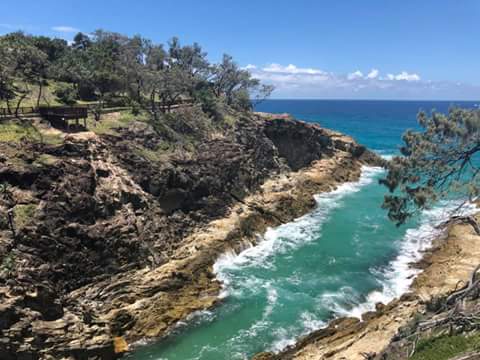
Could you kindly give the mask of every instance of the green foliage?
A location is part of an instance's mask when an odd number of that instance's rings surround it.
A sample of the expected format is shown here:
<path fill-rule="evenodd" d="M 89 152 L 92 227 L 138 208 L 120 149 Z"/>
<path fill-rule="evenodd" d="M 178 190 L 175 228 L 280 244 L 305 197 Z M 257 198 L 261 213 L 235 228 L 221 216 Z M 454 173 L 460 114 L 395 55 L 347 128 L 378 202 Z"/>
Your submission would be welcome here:
<path fill-rule="evenodd" d="M 14 142 L 19 143 L 23 138 L 30 139 L 37 139 L 37 135 L 35 131 L 28 127 L 23 126 L 15 122 L 5 122 L 0 124 L 0 142 L 7 142 L 9 143 Z"/>
<path fill-rule="evenodd" d="M 48 66 L 47 54 L 37 48 L 31 37 L 26 36 L 20 32 L 16 32 L 0 37 L 0 100 L 6 101 L 9 106 L 10 111 L 18 116 L 18 110 L 23 100 L 31 93 L 31 86 L 39 86 L 40 88 L 45 84 L 45 80 L 47 76 Z M 15 110 L 10 110 L 10 101 L 16 98 Z"/>
<path fill-rule="evenodd" d="M 33 219 L 37 206 L 34 204 L 29 204 L 27 205 L 21 204 L 14 206 L 14 222 L 17 229 L 19 229 L 29 224 Z"/>
<path fill-rule="evenodd" d="M 417 360 L 447 360 L 452 358 L 455 356 L 469 351 L 480 350 L 480 334 L 473 334 L 475 335 L 467 336 L 463 335 L 447 336 L 447 335 L 439 337 L 420 340 L 415 353 L 410 359 Z"/>
<path fill-rule="evenodd" d="M 6 122 L 0 123 L 0 142 L 15 143 L 19 143 L 24 139 L 29 141 L 38 142 L 55 145 L 61 144 L 63 140 L 58 134 L 54 133 L 43 133 L 30 122 L 26 123 L 15 121 L 8 121 Z"/>
<path fill-rule="evenodd" d="M 220 64 L 212 64 L 208 61 L 206 53 L 199 44 L 182 45 L 177 38 L 172 38 L 166 50 L 162 46 L 140 36 L 129 37 L 113 32 L 98 30 L 90 35 L 80 33 L 75 36 L 73 43 L 69 46 L 64 40 L 54 39 L 43 36 L 32 36 L 19 32 L 0 36 L 0 101 L 5 102 L 10 108 L 10 102 L 16 100 L 16 109 L 36 91 L 36 104 L 39 104 L 49 83 L 65 83 L 54 92 L 59 102 L 71 106 L 77 98 L 81 101 L 94 101 L 97 106 L 94 110 L 95 118 L 99 119 L 106 104 L 133 105 L 135 114 L 141 109 L 147 110 L 155 120 L 159 120 L 159 114 L 171 112 L 173 106 L 183 101 L 194 101 L 201 104 L 203 109 L 211 116 L 218 117 L 220 103 L 241 111 L 250 111 L 252 106 L 251 99 L 259 101 L 271 93 L 272 87 L 263 85 L 246 70 L 239 67 L 230 56 L 225 55 Z"/>
<path fill-rule="evenodd" d="M 73 40 L 72 48 L 78 50 L 85 50 L 89 48 L 92 42 L 91 41 L 89 36 L 80 32 L 75 35 L 75 36 Z"/>
<path fill-rule="evenodd" d="M 56 96 L 58 101 L 63 104 L 71 106 L 72 105 L 76 104 L 78 97 L 78 92 L 76 88 L 72 85 L 70 84 L 62 84 L 53 92 Z"/>
<path fill-rule="evenodd" d="M 59 159 L 56 157 L 52 155 L 46 154 L 42 154 L 35 160 L 36 164 L 43 166 L 50 166 L 56 164 Z"/>
<path fill-rule="evenodd" d="M 12 276 L 15 271 L 16 265 L 15 259 L 15 255 L 13 253 L 9 253 L 4 256 L 0 265 L 0 276 L 5 277 L 3 278 Z"/>
<path fill-rule="evenodd" d="M 387 209 L 389 218 L 401 225 L 416 211 L 428 208 L 435 202 L 441 199 L 447 198 L 452 191 L 465 199 L 474 200 L 480 193 L 479 181 L 480 177 L 480 170 L 478 162 L 478 154 L 480 150 L 480 112 L 475 110 L 467 110 L 455 108 L 450 110 L 447 115 L 434 112 L 429 118 L 423 111 L 418 116 L 418 121 L 423 130 L 419 132 L 407 131 L 403 137 L 404 144 L 401 150 L 402 156 L 396 157 L 389 163 L 387 177 L 379 181 L 389 189 L 390 194 L 385 197 L 383 207 Z"/>
<path fill-rule="evenodd" d="M 52 39 L 48 37 L 44 36 L 38 36 L 36 37 L 32 37 L 32 42 L 34 46 L 47 55 L 48 62 L 53 62 L 57 61 L 64 56 L 68 49 L 68 44 L 66 40 L 56 38 Z"/>
<path fill-rule="evenodd" d="M 259 80 L 252 78 L 250 73 L 246 70 L 240 69 L 231 56 L 225 54 L 221 63 L 213 67 L 213 90 L 217 97 L 224 96 L 228 105 L 230 105 L 240 110 L 250 110 L 251 106 L 250 101 L 246 101 L 246 98 L 250 96 L 250 92 L 256 89 L 261 85 Z"/>

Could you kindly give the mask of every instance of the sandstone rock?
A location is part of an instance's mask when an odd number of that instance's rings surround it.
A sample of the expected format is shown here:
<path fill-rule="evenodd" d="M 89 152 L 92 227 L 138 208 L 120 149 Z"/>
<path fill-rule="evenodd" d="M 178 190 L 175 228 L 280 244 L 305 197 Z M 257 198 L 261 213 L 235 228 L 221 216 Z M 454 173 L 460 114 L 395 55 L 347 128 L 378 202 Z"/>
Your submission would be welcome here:
<path fill-rule="evenodd" d="M 8 183 L 15 195 L 13 200 L 0 199 L 0 210 L 8 209 L 17 202 L 35 204 L 35 210 L 14 239 L 4 224 L 0 224 L 0 255 L 11 257 L 11 268 L 0 272 L 0 359 L 114 359 L 127 350 L 130 343 L 143 337 L 159 337 L 192 312 L 214 305 L 221 287 L 211 270 L 216 257 L 228 249 L 239 250 L 269 226 L 293 219 L 311 209 L 315 202 L 312 195 L 359 176 L 361 162 L 377 163 L 378 159 L 351 139 L 319 127 L 287 118 L 281 119 L 244 116 L 228 129 L 216 128 L 220 135 L 210 136 L 213 125 L 193 109 L 176 123 L 166 122 L 157 128 L 143 122 L 134 122 L 118 131 L 119 135 L 66 137 L 62 145 L 23 144 L 21 150 L 16 144 L 0 144 L 1 153 L 24 155 L 0 161 L 0 183 Z M 329 178 L 313 175 L 298 180 L 298 172 L 318 160 L 324 161 Z M 206 230 L 232 213 L 238 221 L 226 225 L 213 235 Z M 270 190 L 262 187 L 266 180 L 284 174 L 284 178 Z M 182 150 L 161 153 L 158 149 L 165 141 Z M 260 194 L 269 201 L 245 203 L 251 194 Z M 184 143 L 186 133 L 193 142 L 195 149 L 187 151 Z M 36 162 L 41 155 L 54 157 L 56 161 Z"/>

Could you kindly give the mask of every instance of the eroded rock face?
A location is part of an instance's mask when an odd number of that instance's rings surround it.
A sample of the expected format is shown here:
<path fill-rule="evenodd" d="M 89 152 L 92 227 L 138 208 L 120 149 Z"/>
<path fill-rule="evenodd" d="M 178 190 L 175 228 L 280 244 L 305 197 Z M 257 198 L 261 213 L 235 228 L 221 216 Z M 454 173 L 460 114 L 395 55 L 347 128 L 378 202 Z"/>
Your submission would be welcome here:
<path fill-rule="evenodd" d="M 315 160 L 332 158 L 342 152 L 342 167 L 332 178 L 342 181 L 358 175 L 360 161 L 377 162 L 377 158 L 351 139 L 315 126 L 286 119 L 264 118 L 251 115 L 238 120 L 234 127 L 214 136 L 203 136 L 196 140 L 191 150 L 160 153 L 156 150 L 165 140 L 172 137 L 147 124 L 134 122 L 115 135 L 68 137 L 61 146 L 0 144 L 0 183 L 8 184 L 8 196 L 0 196 L 0 254 L 3 260 L 0 270 L 0 359 L 91 359 L 113 359 L 128 348 L 128 343 L 144 336 L 161 336 L 177 321 L 192 311 L 214 303 L 220 286 L 211 273 L 211 267 L 217 256 L 251 232 L 244 223 L 227 234 L 224 240 L 208 243 L 186 239 L 215 220 L 223 218 L 235 204 L 241 203 L 271 176 L 307 167 Z M 281 199 L 282 211 L 274 220 L 307 211 L 312 205 L 310 192 L 319 191 L 321 184 L 304 182 L 305 192 L 294 201 L 289 197 Z M 248 226 L 260 230 L 270 215 L 258 207 Z M 7 210 L 13 208 L 15 215 L 15 237 L 5 219 Z M 176 125 L 181 133 L 197 129 L 186 121 Z M 154 158 L 149 151 L 156 151 Z"/>
<path fill-rule="evenodd" d="M 352 138 L 330 130 L 322 128 L 317 124 L 305 123 L 289 117 L 277 119 L 275 118 L 270 119 L 265 122 L 265 134 L 273 143 L 278 150 L 279 155 L 286 160 L 289 167 L 295 171 L 310 165 L 313 161 L 332 156 L 339 150 L 351 153 L 356 158 L 362 159 L 369 162 L 383 165 L 381 160 L 363 146 L 356 143 Z"/>

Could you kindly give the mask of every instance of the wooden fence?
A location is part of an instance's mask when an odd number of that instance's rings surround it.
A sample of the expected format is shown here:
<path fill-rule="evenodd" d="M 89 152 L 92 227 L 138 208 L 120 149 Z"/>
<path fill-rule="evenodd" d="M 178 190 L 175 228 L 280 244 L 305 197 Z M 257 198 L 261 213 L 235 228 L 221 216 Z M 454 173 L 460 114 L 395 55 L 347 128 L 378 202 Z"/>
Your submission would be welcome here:
<path fill-rule="evenodd" d="M 40 110 L 36 107 L 19 107 L 18 110 L 18 114 L 21 115 L 31 115 L 38 114 Z M 6 117 L 15 116 L 17 108 L 15 107 L 11 108 L 0 108 L 0 117 Z"/>
<path fill-rule="evenodd" d="M 13 118 L 18 114 L 19 116 L 28 117 L 41 116 L 58 126 L 60 125 L 65 126 L 69 126 L 69 120 L 76 120 L 77 126 L 79 119 L 83 119 L 86 127 L 86 120 L 89 114 L 92 114 L 97 105 L 97 103 L 90 104 L 69 106 L 52 106 L 30 107 L 22 107 L 0 108 L 0 118 Z M 157 102 L 155 104 L 158 110 L 165 112 L 167 110 L 174 110 L 179 108 L 192 106 L 195 102 L 191 99 L 178 99 L 176 103 L 166 107 L 163 103 Z M 100 111 L 104 114 L 119 111 L 128 110 L 132 108 L 128 106 L 119 106 L 115 107 L 105 107 Z"/>

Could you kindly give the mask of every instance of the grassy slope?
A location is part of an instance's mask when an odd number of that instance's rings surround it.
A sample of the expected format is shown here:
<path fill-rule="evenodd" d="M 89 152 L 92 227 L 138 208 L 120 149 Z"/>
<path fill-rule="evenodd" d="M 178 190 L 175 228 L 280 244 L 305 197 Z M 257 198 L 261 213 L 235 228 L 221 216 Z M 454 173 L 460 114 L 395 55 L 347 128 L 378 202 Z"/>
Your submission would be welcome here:
<path fill-rule="evenodd" d="M 54 94 L 55 89 L 59 86 L 59 83 L 53 81 L 49 81 L 49 84 L 42 89 L 41 105 L 60 105 L 60 103 L 56 100 L 56 96 Z M 39 90 L 38 87 L 30 87 L 32 93 L 24 99 L 21 104 L 22 107 L 33 107 L 37 105 L 37 99 Z M 0 101 L 0 107 L 7 107 L 6 101 Z M 15 99 L 11 101 L 11 106 L 14 107 L 16 106 L 16 101 Z"/>
<path fill-rule="evenodd" d="M 46 105 L 51 106 L 62 105 L 57 99 L 54 93 L 57 88 L 64 83 L 49 80 L 47 85 L 42 88 L 42 94 L 40 102 L 40 105 Z M 30 86 L 31 93 L 22 101 L 21 106 L 24 107 L 36 107 L 39 89 L 38 86 Z M 4 107 L 4 108 L 8 107 L 5 101 L 0 101 L 0 108 Z M 11 107 L 15 109 L 16 103 L 15 99 L 11 101 Z M 89 102 L 79 101 L 79 103 L 87 103 Z"/>
<path fill-rule="evenodd" d="M 455 356 L 471 351 L 476 351 L 480 350 L 480 334 L 476 334 L 471 336 L 464 336 L 460 335 L 450 336 L 444 336 L 422 340 L 418 343 L 416 352 L 411 359 L 414 360 L 448 360 Z"/>
<path fill-rule="evenodd" d="M 57 132 L 48 131 L 48 128 L 44 126 L 39 126 L 30 121 L 21 122 L 14 120 L 9 120 L 4 122 L 0 122 L 0 142 L 13 143 L 18 143 L 25 139 L 34 142 L 42 142 L 48 144 L 56 145 L 62 143 L 63 139 Z"/>

